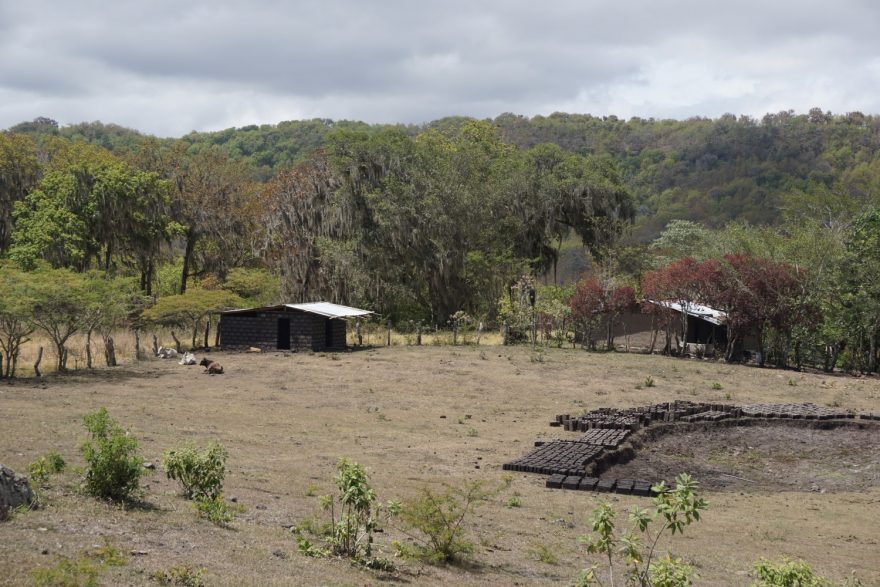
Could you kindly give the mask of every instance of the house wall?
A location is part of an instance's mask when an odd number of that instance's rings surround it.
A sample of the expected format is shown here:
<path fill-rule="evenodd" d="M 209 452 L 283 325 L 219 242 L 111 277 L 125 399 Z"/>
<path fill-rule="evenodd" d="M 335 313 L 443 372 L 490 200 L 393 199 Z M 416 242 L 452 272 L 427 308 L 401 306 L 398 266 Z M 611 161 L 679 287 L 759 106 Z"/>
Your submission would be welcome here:
<path fill-rule="evenodd" d="M 278 319 L 285 318 L 290 320 L 290 349 L 319 351 L 329 348 L 344 349 L 346 345 L 346 324 L 344 320 L 338 319 L 330 320 L 331 328 L 331 338 L 329 346 L 326 339 L 326 328 L 327 318 L 305 312 L 289 311 L 287 312 L 264 312 L 220 315 L 220 326 L 221 346 L 229 348 L 239 348 L 256 347 L 265 350 L 274 350 L 278 348 Z"/>
<path fill-rule="evenodd" d="M 341 350 L 346 348 L 347 342 L 347 322 L 343 319 L 333 319 L 329 321 L 331 328 L 331 339 L 325 343 L 328 348 Z"/>

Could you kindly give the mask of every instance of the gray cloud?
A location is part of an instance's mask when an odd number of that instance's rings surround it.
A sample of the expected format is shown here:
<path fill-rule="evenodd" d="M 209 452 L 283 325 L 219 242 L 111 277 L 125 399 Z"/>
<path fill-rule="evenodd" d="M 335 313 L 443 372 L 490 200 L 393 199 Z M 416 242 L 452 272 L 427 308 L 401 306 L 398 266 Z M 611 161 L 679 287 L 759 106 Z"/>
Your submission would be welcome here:
<path fill-rule="evenodd" d="M 873 29 L 880 20 L 880 3 L 853 0 L 836 2 L 833 12 L 824 3 L 804 1 L 657 2 L 652 0 L 551 0 L 540 3 L 510 0 L 423 2 L 399 0 L 239 1 L 67 2 L 0 0 L 0 128 L 45 114 L 65 123 L 101 119 L 164 135 L 307 117 L 363 119 L 372 122 L 422 122 L 448 115 L 494 116 L 506 111 L 530 115 L 564 111 L 651 117 L 717 116 L 725 112 L 756 114 L 783 109 L 805 110 L 816 105 L 835 111 L 880 112 L 880 38 Z"/>

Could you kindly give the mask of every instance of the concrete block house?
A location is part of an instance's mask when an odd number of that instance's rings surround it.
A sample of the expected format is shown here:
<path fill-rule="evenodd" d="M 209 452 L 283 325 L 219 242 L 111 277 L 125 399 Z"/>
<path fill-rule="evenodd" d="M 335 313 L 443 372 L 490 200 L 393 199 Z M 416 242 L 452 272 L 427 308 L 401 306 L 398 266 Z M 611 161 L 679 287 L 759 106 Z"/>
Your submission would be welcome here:
<path fill-rule="evenodd" d="M 221 311 L 219 326 L 221 347 L 230 349 L 255 347 L 265 350 L 341 350 L 346 349 L 347 319 L 370 316 L 371 311 L 325 302 L 313 302 Z"/>

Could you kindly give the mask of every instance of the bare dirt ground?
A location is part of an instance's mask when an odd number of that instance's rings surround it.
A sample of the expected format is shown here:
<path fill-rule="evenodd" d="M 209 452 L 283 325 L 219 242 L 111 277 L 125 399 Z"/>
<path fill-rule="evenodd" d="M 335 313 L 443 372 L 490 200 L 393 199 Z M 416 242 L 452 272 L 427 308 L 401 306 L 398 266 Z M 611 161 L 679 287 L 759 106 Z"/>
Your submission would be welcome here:
<path fill-rule="evenodd" d="M 606 406 L 634 406 L 678 399 L 721 402 L 807 402 L 880 412 L 880 380 L 792 372 L 650 356 L 501 347 L 398 346 L 338 354 L 210 354 L 224 365 L 227 374 L 215 378 L 172 362 L 153 360 L 109 370 L 0 384 L 0 461 L 18 471 L 52 448 L 61 452 L 73 467 L 84 466 L 77 449 L 86 438 L 80 417 L 102 405 L 136 437 L 147 460 L 158 464 L 163 451 L 191 439 L 200 445 L 217 438 L 230 451 L 225 492 L 246 509 L 227 530 L 199 520 L 176 486 L 156 470 L 144 478 L 144 507 L 124 509 L 83 496 L 75 469 L 55 478 L 42 492 L 46 506 L 0 524 L 0 584 L 28 584 L 30 569 L 52 565 L 55 555 L 74 557 L 108 537 L 121 551 L 136 551 L 125 566 L 104 571 L 102 584 L 151 584 L 150 573 L 178 564 L 205 568 L 208 585 L 375 585 L 380 584 L 545 585 L 568 584 L 589 561 L 577 542 L 600 495 L 545 489 L 543 476 L 515 472 L 511 486 L 479 511 L 470 528 L 479 545 L 472 566 L 439 568 L 398 560 L 399 572 L 389 575 L 358 569 L 343 561 L 302 557 L 287 527 L 308 518 L 323 519 L 315 495 L 331 492 L 336 460 L 344 454 L 366 466 L 380 499 L 408 498 L 424 485 L 480 479 L 495 484 L 503 478 L 502 464 L 527 452 L 535 440 L 570 437 L 571 433 L 547 425 L 555 415 Z M 880 489 L 876 486 L 877 438 L 840 439 L 841 458 L 834 443 L 771 432 L 761 438 L 669 440 L 671 453 L 692 446 L 695 473 L 714 468 L 750 479 L 741 461 L 762 468 L 778 466 L 770 445 L 778 441 L 804 471 L 802 481 L 787 487 L 743 484 L 724 488 L 707 477 L 709 509 L 701 522 L 663 546 L 696 565 L 703 585 L 747 585 L 750 565 L 761 556 L 805 558 L 821 573 L 841 581 L 853 572 L 867 585 L 880 585 Z M 390 541 L 401 536 L 390 527 L 376 538 L 381 556 L 393 557 Z M 604 495 L 619 508 L 649 505 L 644 498 Z M 533 553 L 543 546 L 558 556 L 557 564 L 541 563 Z M 825 476 L 824 493 L 806 487 L 810 478 Z M 756 453 L 727 451 L 727 447 L 758 446 Z M 506 505 L 513 494 L 521 499 L 519 509 Z M 857 475 L 846 463 L 861 463 Z M 655 386 L 643 387 L 648 375 Z"/>
<path fill-rule="evenodd" d="M 818 427 L 813 423 L 782 420 L 750 426 L 705 425 L 664 434 L 644 446 L 631 461 L 606 469 L 602 474 L 614 478 L 641 478 L 671 482 L 679 473 L 689 473 L 697 479 L 705 490 L 722 491 L 799 491 L 803 492 L 850 491 L 864 491 L 880 485 L 880 425 L 869 423 L 862 426 Z"/>

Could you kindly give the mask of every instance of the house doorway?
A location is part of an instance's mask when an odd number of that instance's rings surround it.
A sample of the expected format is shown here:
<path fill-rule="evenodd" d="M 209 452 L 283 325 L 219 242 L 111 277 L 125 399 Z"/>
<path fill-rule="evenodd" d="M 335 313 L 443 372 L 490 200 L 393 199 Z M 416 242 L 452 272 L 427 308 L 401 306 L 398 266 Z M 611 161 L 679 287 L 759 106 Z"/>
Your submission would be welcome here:
<path fill-rule="evenodd" d="M 291 348 L 290 325 L 290 318 L 279 318 L 277 322 L 277 349 L 289 350 Z"/>
<path fill-rule="evenodd" d="M 333 322 L 330 318 L 325 321 L 325 348 L 335 348 L 333 345 Z"/>

